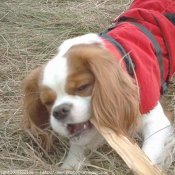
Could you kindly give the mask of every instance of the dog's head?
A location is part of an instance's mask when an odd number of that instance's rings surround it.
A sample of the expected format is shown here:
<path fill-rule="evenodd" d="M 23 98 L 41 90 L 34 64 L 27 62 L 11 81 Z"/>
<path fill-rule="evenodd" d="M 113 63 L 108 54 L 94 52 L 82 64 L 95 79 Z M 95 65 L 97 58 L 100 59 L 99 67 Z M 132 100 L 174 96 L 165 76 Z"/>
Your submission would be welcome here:
<path fill-rule="evenodd" d="M 33 71 L 24 79 L 23 84 L 25 94 L 24 99 L 24 104 L 26 111 L 26 117 L 29 118 L 31 123 L 42 129 L 46 128 L 46 123 L 50 123 L 54 131 L 77 142 L 82 140 L 90 131 L 94 129 L 89 120 L 91 116 L 95 117 L 98 123 L 111 128 L 117 133 L 128 135 L 130 131 L 135 129 L 139 112 L 139 102 L 137 92 L 137 88 L 132 79 L 122 67 L 120 63 L 110 51 L 106 49 L 102 39 L 97 34 L 90 34 L 65 41 L 59 48 L 57 55 L 41 68 L 38 68 Z"/>

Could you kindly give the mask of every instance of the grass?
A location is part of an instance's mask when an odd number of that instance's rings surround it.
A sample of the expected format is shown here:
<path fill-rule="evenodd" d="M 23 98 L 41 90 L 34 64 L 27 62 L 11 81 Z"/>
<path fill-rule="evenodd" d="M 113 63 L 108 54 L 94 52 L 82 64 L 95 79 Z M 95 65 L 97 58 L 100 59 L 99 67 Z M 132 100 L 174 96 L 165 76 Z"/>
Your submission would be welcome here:
<path fill-rule="evenodd" d="M 20 102 L 22 96 L 21 87 L 20 89 L 21 80 L 32 70 L 36 67 L 46 63 L 54 54 L 57 48 L 62 41 L 68 38 L 91 32 L 98 32 L 104 29 L 109 25 L 111 20 L 118 14 L 127 8 L 130 2 L 126 0 L 108 0 L 104 1 L 84 0 L 11 0 L 1 0 L 0 11 L 0 58 L 1 62 L 0 67 L 0 170 L 23 170 L 34 171 L 36 175 L 40 171 L 50 171 L 59 170 L 59 166 L 66 155 L 68 148 L 68 142 L 59 137 L 57 142 L 51 150 L 47 152 L 43 149 L 41 145 L 38 145 L 36 139 L 29 133 L 24 133 L 19 124 L 23 115 L 22 108 Z M 87 171 L 97 171 L 106 172 L 109 174 L 128 174 L 126 175 L 132 174 L 126 165 L 116 153 L 106 144 L 104 146 L 91 153 L 91 163 L 84 169 Z M 168 92 L 164 97 L 167 103 L 167 108 L 173 111 L 175 102 L 174 91 L 175 93 L 175 80 Z M 168 174 L 175 174 L 174 166 L 172 165 L 168 171 Z"/>

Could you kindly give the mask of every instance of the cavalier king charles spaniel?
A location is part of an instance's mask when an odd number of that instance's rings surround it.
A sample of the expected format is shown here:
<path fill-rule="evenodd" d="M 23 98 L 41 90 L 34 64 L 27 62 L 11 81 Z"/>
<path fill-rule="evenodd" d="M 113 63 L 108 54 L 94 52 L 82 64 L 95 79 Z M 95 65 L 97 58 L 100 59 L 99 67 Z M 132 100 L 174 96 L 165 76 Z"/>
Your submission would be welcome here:
<path fill-rule="evenodd" d="M 93 116 L 99 124 L 111 128 L 117 134 L 122 134 L 132 140 L 137 133 L 141 133 L 143 140 L 142 149 L 153 163 L 159 165 L 165 160 L 165 154 L 172 154 L 166 149 L 167 139 L 173 140 L 171 123 L 165 114 L 159 101 L 160 91 L 159 82 L 160 84 L 160 76 L 152 75 L 155 73 L 160 73 L 158 64 L 152 44 L 147 36 L 141 31 L 134 24 L 130 23 L 131 19 L 124 21 L 118 24 L 115 28 L 115 33 L 118 32 L 118 40 L 110 34 L 113 28 L 108 31 L 107 34 L 122 44 L 130 58 L 131 63 L 132 75 L 128 71 L 124 58 L 110 40 L 106 39 L 98 34 L 92 33 L 66 40 L 60 46 L 56 55 L 44 65 L 32 71 L 23 81 L 24 96 L 23 100 L 26 114 L 24 119 L 26 123 L 25 125 L 35 132 L 39 132 L 47 127 L 48 122 L 55 132 L 62 136 L 67 137 L 70 141 L 70 149 L 68 155 L 61 168 L 70 168 L 79 169 L 86 160 L 86 149 L 95 149 L 105 141 L 101 135 L 91 123 L 89 119 Z M 138 37 L 136 48 L 131 42 L 135 37 Z M 158 43 L 162 45 L 162 39 L 158 39 Z M 168 19 L 164 16 L 164 20 L 168 23 Z M 126 38 L 123 44 L 121 38 Z M 149 81 L 156 80 L 150 85 Z M 138 7 L 138 0 L 134 1 Z M 163 55 L 166 48 L 162 48 Z M 134 5 L 132 4 L 130 8 L 132 10 Z M 140 63 L 135 57 L 139 57 Z M 141 51 L 148 48 L 148 51 Z M 149 67 L 149 60 L 152 67 Z M 43 135 L 43 139 L 48 137 Z M 170 22 L 170 26 L 174 25 Z"/>

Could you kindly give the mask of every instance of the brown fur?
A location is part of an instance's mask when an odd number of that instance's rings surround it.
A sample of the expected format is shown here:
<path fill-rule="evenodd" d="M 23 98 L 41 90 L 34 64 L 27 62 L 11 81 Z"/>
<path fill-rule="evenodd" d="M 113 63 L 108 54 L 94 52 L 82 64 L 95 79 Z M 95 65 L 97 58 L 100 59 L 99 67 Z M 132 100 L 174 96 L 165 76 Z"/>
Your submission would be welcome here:
<path fill-rule="evenodd" d="M 34 70 L 23 80 L 22 85 L 24 92 L 24 96 L 22 100 L 23 105 L 25 110 L 25 115 L 22 120 L 22 126 L 24 130 L 25 130 L 29 129 L 31 133 L 37 137 L 39 142 L 44 145 L 48 144 L 47 142 L 49 138 L 51 136 L 50 132 L 42 129 L 44 129 L 48 127 L 49 119 L 49 113 L 46 108 L 41 101 L 40 96 L 40 92 L 39 81 L 40 75 L 42 71 L 42 68 L 38 68 Z M 49 148 L 51 146 L 49 145 L 45 146 Z"/>
<path fill-rule="evenodd" d="M 77 55 L 72 54 L 72 49 L 69 50 L 66 56 L 68 57 L 68 77 L 67 77 L 65 89 L 68 94 L 81 96 L 84 97 L 89 96 L 92 94 L 94 82 L 94 76 L 88 68 L 84 64 L 79 58 Z M 85 90 L 81 91 L 77 90 L 80 89 L 78 88 L 84 85 L 87 85 L 87 87 Z"/>
<path fill-rule="evenodd" d="M 44 104 L 48 112 L 50 112 L 54 102 L 56 98 L 56 94 L 53 90 L 48 87 L 44 86 L 41 86 L 40 89 L 40 99 L 42 103 L 43 104 Z"/>
<path fill-rule="evenodd" d="M 77 84 L 79 77 L 81 82 L 91 79 L 89 84 L 93 83 L 92 98 L 91 102 L 92 114 L 100 125 L 108 127 L 114 131 L 118 134 L 122 134 L 126 136 L 131 140 L 130 136 L 134 134 L 137 129 L 140 114 L 139 109 L 139 97 L 138 90 L 132 78 L 122 69 L 120 64 L 111 53 L 98 45 L 97 44 L 93 45 L 81 44 L 82 45 L 77 45 L 70 48 L 67 53 L 69 70 L 70 70 L 67 83 L 70 79 L 72 84 Z M 69 83 L 66 85 L 70 87 Z M 77 85 L 73 85 L 74 88 Z M 84 74 L 86 77 L 83 78 Z M 89 93 L 86 95 L 90 95 Z"/>

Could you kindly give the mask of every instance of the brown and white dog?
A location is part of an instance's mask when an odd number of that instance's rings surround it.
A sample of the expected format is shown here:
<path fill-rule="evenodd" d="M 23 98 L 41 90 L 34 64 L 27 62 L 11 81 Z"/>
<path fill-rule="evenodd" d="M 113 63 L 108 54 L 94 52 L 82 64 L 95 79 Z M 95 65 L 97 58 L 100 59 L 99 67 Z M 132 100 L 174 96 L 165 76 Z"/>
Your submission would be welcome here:
<path fill-rule="evenodd" d="M 144 113 L 141 112 L 140 102 L 141 98 L 140 94 L 143 88 L 139 83 L 139 78 L 137 78 L 137 63 L 134 68 L 134 76 L 128 74 L 122 59 L 116 59 L 116 54 L 106 47 L 105 39 L 96 34 L 91 33 L 64 41 L 58 49 L 58 53 L 47 63 L 43 66 L 32 71 L 23 81 L 23 86 L 25 95 L 23 100 L 26 111 L 26 117 L 31 128 L 34 126 L 41 129 L 47 128 L 46 124 L 49 122 L 54 131 L 59 134 L 70 139 L 70 150 L 68 155 L 61 168 L 73 168 L 78 169 L 86 159 L 85 152 L 87 148 L 94 149 L 104 142 L 103 138 L 89 121 L 91 116 L 95 117 L 99 125 L 103 125 L 109 127 L 117 133 L 125 135 L 131 140 L 135 133 L 141 133 L 143 140 L 142 149 L 154 164 L 160 164 L 164 161 L 163 154 L 165 150 L 167 154 L 171 154 L 165 148 L 168 137 L 173 140 L 171 124 L 164 113 L 161 105 L 158 99 L 152 108 Z M 133 46 L 129 52 L 126 46 L 126 50 L 130 55 L 132 61 Z M 139 46 L 135 53 L 142 52 Z M 150 77 L 147 71 L 144 72 L 146 77 Z M 155 89 L 155 94 L 159 94 L 160 90 Z M 154 50 L 149 43 L 152 52 L 155 56 Z M 136 31 L 133 33 L 137 33 L 138 29 L 135 27 Z M 137 6 L 138 0 L 134 1 Z M 150 87 L 145 87 L 149 91 Z M 148 94 L 148 98 L 153 98 Z M 119 26 L 119 30 L 123 26 Z M 122 35 L 127 37 L 127 34 Z M 128 22 L 124 22 L 122 25 Z M 145 47 L 147 46 L 145 41 Z M 155 57 L 155 62 L 157 58 Z"/>

